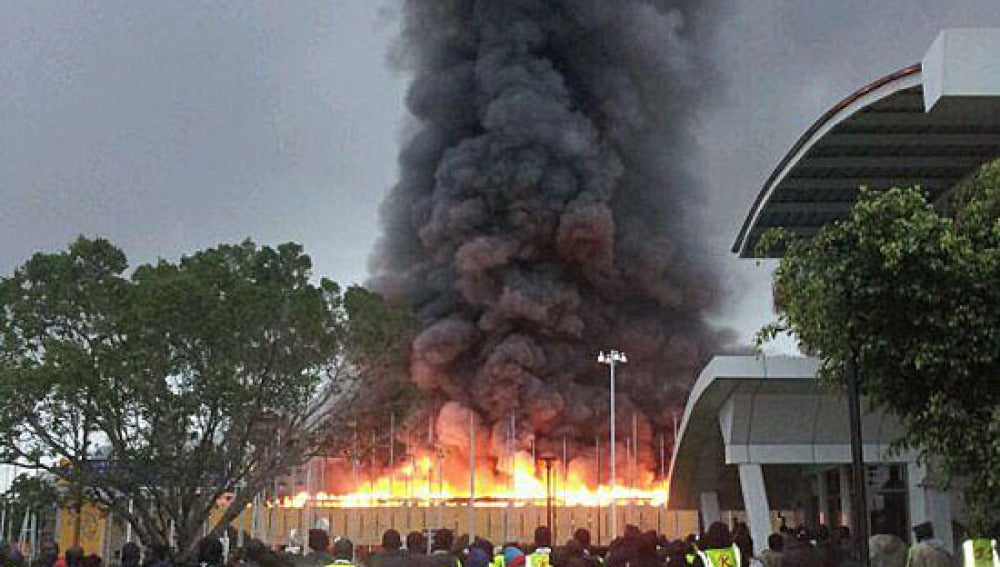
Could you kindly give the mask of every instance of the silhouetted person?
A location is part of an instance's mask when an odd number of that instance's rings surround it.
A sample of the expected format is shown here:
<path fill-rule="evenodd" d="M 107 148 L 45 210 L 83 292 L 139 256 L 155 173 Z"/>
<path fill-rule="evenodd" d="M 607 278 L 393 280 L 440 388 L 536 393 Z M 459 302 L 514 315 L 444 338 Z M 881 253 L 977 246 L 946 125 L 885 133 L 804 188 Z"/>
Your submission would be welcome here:
<path fill-rule="evenodd" d="M 455 542 L 453 532 L 448 529 L 440 529 L 434 534 L 431 546 L 431 553 L 427 560 L 427 564 L 433 567 L 461 567 L 461 563 L 452 551 Z"/>
<path fill-rule="evenodd" d="M 934 538 L 933 525 L 929 522 L 924 522 L 913 527 L 914 535 L 917 543 L 909 549 L 906 567 L 952 567 L 955 559 L 938 539 Z"/>
<path fill-rule="evenodd" d="M 346 538 L 338 538 L 333 545 L 333 554 L 334 560 L 332 565 L 354 565 L 354 546 L 352 541 Z"/>
<path fill-rule="evenodd" d="M 126 542 L 121 550 L 121 567 L 137 567 L 140 565 L 142 558 L 141 550 L 138 544 L 131 542 Z"/>
<path fill-rule="evenodd" d="M 782 562 L 782 554 L 784 547 L 784 536 L 779 533 L 772 533 L 768 538 L 768 548 L 762 551 L 759 557 L 764 567 L 783 567 Z"/>
<path fill-rule="evenodd" d="M 409 554 L 402 550 L 401 534 L 396 529 L 388 529 L 383 533 L 382 540 L 382 550 L 371 555 L 366 562 L 367 567 L 407 567 L 412 564 L 412 560 Z"/>
<path fill-rule="evenodd" d="M 202 567 L 221 567 L 223 563 L 223 546 L 220 540 L 214 537 L 205 537 L 198 542 L 197 558 L 198 564 Z"/>
<path fill-rule="evenodd" d="M 420 531 L 411 531 L 406 538 L 406 547 L 408 552 L 412 555 L 426 555 L 427 551 L 427 539 Z"/>

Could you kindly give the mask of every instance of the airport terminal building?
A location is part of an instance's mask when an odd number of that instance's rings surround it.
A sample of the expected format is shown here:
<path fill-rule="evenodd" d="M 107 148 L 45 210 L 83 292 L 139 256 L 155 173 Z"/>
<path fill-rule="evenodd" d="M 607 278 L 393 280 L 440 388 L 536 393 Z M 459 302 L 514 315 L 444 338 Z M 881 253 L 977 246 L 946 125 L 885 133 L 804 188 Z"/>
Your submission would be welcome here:
<path fill-rule="evenodd" d="M 801 235 L 811 235 L 824 225 L 846 217 L 862 184 L 875 188 L 920 185 L 936 202 L 984 163 L 1000 155 L 1000 35 L 1000 29 L 958 29 L 941 32 L 921 61 L 862 87 L 827 111 L 797 140 L 766 181 L 740 230 L 732 251 L 745 259 L 755 256 L 758 239 L 768 228 L 781 227 Z M 818 362 L 810 358 L 716 357 L 702 372 L 689 398 L 671 464 L 671 508 L 697 508 L 704 525 L 734 511 L 747 519 L 757 550 L 766 546 L 767 535 L 782 524 L 851 525 L 850 439 L 845 395 L 825 390 L 813 379 Z M 953 547 L 953 520 L 963 517 L 959 502 L 942 488 L 913 453 L 891 453 L 888 446 L 902 433 L 899 422 L 869 406 L 862 400 L 862 430 L 868 494 L 869 526 L 907 538 L 911 525 L 930 520 L 939 539 Z"/>

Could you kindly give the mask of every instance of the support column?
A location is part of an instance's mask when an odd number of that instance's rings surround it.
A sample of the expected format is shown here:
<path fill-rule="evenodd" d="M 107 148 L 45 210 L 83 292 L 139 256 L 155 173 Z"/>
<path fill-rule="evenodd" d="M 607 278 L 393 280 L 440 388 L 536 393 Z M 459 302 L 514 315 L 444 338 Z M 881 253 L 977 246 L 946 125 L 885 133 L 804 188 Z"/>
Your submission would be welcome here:
<path fill-rule="evenodd" d="M 749 529 L 755 546 L 754 553 L 758 553 L 767 547 L 767 540 L 771 531 L 770 512 L 762 471 L 761 465 L 754 463 L 739 464 L 739 474 L 744 504 L 746 510 Z"/>
<path fill-rule="evenodd" d="M 936 539 L 940 540 L 952 553 L 955 548 L 952 528 L 950 499 L 948 493 L 938 490 L 933 483 L 928 481 L 926 468 L 918 463 L 907 463 L 907 477 L 910 518 L 911 526 L 927 521 L 931 522 Z"/>
<path fill-rule="evenodd" d="M 853 511 L 851 495 L 851 470 L 849 466 L 840 466 L 838 475 L 839 481 L 839 486 L 841 514 L 841 525 L 846 526 L 851 526 L 853 518 Z"/>
<path fill-rule="evenodd" d="M 829 492 L 827 482 L 826 471 L 818 473 L 816 478 L 819 524 L 824 525 L 832 525 L 832 519 L 830 518 L 829 497 Z"/>
<path fill-rule="evenodd" d="M 699 510 L 702 522 L 704 523 L 703 529 L 707 530 L 708 526 L 714 522 L 721 521 L 721 512 L 718 497 L 718 493 L 714 491 L 708 491 L 706 492 L 701 492 L 699 496 Z"/>
<path fill-rule="evenodd" d="M 924 467 L 914 462 L 906 464 L 908 495 L 909 527 L 919 524 L 928 520 L 927 519 L 925 497 L 923 483 L 925 472 Z"/>

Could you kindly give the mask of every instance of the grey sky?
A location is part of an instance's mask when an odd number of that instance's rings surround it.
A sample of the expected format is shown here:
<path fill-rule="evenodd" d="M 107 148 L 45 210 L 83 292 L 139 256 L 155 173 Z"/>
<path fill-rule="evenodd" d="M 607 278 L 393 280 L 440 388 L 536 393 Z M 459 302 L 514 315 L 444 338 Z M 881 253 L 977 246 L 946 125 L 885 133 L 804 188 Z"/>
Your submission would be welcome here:
<path fill-rule="evenodd" d="M 406 121 L 403 101 L 406 77 L 389 67 L 386 54 L 397 29 L 390 0 L 328 0 L 316 2 L 42 2 L 0 2 L 0 273 L 7 273 L 36 250 L 62 248 L 78 234 L 105 236 L 124 248 L 134 262 L 168 257 L 248 236 L 265 243 L 299 240 L 314 259 L 317 273 L 343 281 L 361 281 L 378 228 L 377 205 L 395 177 L 395 156 Z M 830 105 L 864 83 L 919 59 L 940 27 L 1000 25 L 997 0 L 854 0 L 824 1 L 734 0 L 720 13 L 713 57 L 724 82 L 722 103 L 704 114 L 696 140 L 703 150 L 707 204 L 704 221 L 733 297 L 719 319 L 746 338 L 770 317 L 768 267 L 737 260 L 728 252 L 743 217 L 766 175 L 803 129 Z"/>

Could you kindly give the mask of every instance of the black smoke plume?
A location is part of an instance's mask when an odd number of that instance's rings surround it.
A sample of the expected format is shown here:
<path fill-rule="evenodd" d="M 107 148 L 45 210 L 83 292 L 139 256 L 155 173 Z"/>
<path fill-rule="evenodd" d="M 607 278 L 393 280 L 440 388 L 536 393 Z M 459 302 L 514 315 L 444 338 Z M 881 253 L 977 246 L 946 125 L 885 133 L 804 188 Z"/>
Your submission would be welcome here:
<path fill-rule="evenodd" d="M 437 442 L 465 452 L 470 407 L 488 454 L 501 456 L 512 412 L 521 449 L 534 440 L 539 451 L 560 451 L 566 437 L 571 459 L 591 459 L 595 437 L 606 433 L 608 409 L 607 369 L 594 361 L 599 349 L 624 349 L 631 362 L 619 370 L 619 443 L 631 434 L 635 415 L 643 464 L 652 465 L 655 433 L 666 431 L 699 370 L 724 339 L 705 319 L 719 300 L 718 281 L 698 234 L 699 193 L 689 168 L 693 152 L 688 127 L 705 93 L 703 66 L 689 37 L 689 22 L 700 3 L 643 0 L 407 0 L 398 55 L 414 75 L 406 101 L 419 126 L 400 154 L 401 177 L 383 205 L 384 234 L 373 261 L 375 289 L 415 307 L 424 325 L 412 348 L 411 377 L 429 401 L 423 412 L 436 418 Z"/>

